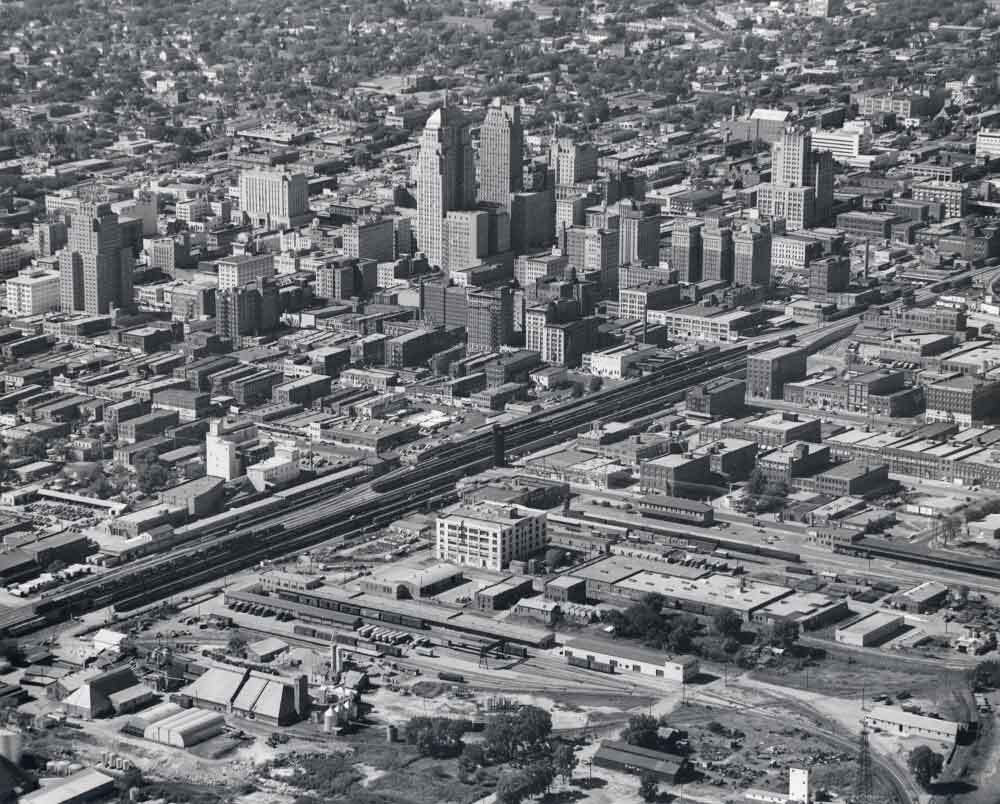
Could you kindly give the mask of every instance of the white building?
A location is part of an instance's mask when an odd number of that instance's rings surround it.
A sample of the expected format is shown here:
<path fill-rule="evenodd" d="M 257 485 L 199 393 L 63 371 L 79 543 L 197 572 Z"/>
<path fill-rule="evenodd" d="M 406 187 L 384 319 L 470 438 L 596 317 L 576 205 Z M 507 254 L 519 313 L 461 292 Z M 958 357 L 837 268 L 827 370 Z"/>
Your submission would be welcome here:
<path fill-rule="evenodd" d="M 294 448 L 280 447 L 275 450 L 274 456 L 247 468 L 246 474 L 249 481 L 256 491 L 262 492 L 271 487 L 284 485 L 292 482 L 297 479 L 300 473 L 299 457 L 298 450 Z"/>
<path fill-rule="evenodd" d="M 842 644 L 858 647 L 866 647 L 883 641 L 889 637 L 901 631 L 904 625 L 904 617 L 887 612 L 880 612 L 876 611 L 842 628 L 837 628 L 835 632 L 835 641 Z"/>
<path fill-rule="evenodd" d="M 248 421 L 233 422 L 220 419 L 211 421 L 209 431 L 206 435 L 206 475 L 222 478 L 227 481 L 243 476 L 244 472 L 244 463 L 241 448 L 251 446 L 257 443 L 258 433 L 256 424 Z"/>
<path fill-rule="evenodd" d="M 874 706 L 869 714 L 864 719 L 868 725 L 889 733 L 906 736 L 915 736 L 936 738 L 948 742 L 954 742 L 962 728 L 959 723 L 907 712 L 902 709 L 888 706 Z"/>
<path fill-rule="evenodd" d="M 982 130 L 978 132 L 976 140 L 976 156 L 978 159 L 985 158 L 995 158 L 1000 156 L 1000 130 Z"/>
<path fill-rule="evenodd" d="M 597 352 L 584 353 L 582 368 L 594 375 L 611 379 L 621 379 L 627 375 L 630 367 L 656 352 L 658 347 L 651 345 L 640 345 L 629 344 L 616 346 Z"/>
<path fill-rule="evenodd" d="M 865 144 L 863 131 L 843 128 L 841 129 L 812 129 L 812 147 L 818 151 L 830 151 L 836 161 L 846 161 L 857 157 L 861 154 Z"/>
<path fill-rule="evenodd" d="M 262 254 L 260 255 L 235 255 L 218 261 L 218 289 L 223 290 L 242 286 L 259 278 L 267 278 L 275 275 L 274 258 L 272 254 Z"/>
<path fill-rule="evenodd" d="M 6 282 L 6 307 L 13 316 L 30 316 L 44 313 L 60 308 L 60 278 L 58 274 L 42 271 L 33 271 L 22 273 Z"/>
<path fill-rule="evenodd" d="M 308 180 L 304 174 L 262 170 L 242 171 L 239 182 L 240 206 L 255 226 L 259 224 L 268 228 L 297 226 L 306 223 L 310 217 Z"/>
<path fill-rule="evenodd" d="M 574 639 L 567 641 L 561 653 L 571 663 L 577 666 L 585 666 L 584 663 L 593 662 L 609 667 L 613 673 L 624 674 L 636 673 L 660 678 L 677 683 L 683 684 L 696 678 L 700 671 L 700 664 L 696 658 L 689 656 L 671 656 L 663 652 L 639 646 L 585 639 Z"/>
<path fill-rule="evenodd" d="M 520 506 L 502 505 L 486 501 L 474 505 L 460 504 L 449 509 L 446 514 L 436 519 L 436 556 L 440 561 L 501 571 L 513 560 L 523 560 L 539 552 L 547 543 L 545 511 Z"/>

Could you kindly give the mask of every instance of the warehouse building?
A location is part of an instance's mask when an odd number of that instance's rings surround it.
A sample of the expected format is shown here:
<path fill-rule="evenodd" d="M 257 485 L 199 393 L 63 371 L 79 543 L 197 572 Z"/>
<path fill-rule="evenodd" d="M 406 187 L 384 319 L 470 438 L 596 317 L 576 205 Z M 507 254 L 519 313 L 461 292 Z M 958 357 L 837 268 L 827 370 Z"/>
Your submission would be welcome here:
<path fill-rule="evenodd" d="M 866 724 L 874 728 L 898 735 L 929 737 L 948 742 L 954 742 L 963 728 L 959 723 L 907 712 L 899 708 L 884 706 L 874 706 L 865 719 Z"/>
<path fill-rule="evenodd" d="M 573 639 L 567 641 L 561 652 L 569 664 L 582 667 L 591 667 L 615 674 L 636 673 L 661 678 L 677 683 L 684 684 L 696 678 L 700 671 L 700 664 L 694 656 L 671 656 L 662 652 L 630 644 L 592 639 Z"/>
<path fill-rule="evenodd" d="M 904 627 L 904 617 L 887 612 L 877 612 L 865 616 L 846 626 L 835 630 L 835 639 L 838 643 L 858 647 L 865 647 L 878 644 L 901 632 Z"/>
<path fill-rule="evenodd" d="M 114 777 L 93 769 L 86 769 L 70 776 L 58 784 L 46 786 L 38 791 L 22 796 L 18 800 L 20 804 L 75 804 L 95 800 L 103 800 L 115 791 L 116 781 Z"/>
<path fill-rule="evenodd" d="M 926 581 L 913 588 L 900 593 L 893 600 L 893 605 L 910 613 L 920 614 L 936 610 L 946 601 L 949 593 L 948 587 L 940 582 L 932 581 Z"/>
<path fill-rule="evenodd" d="M 178 711 L 153 721 L 144 729 L 143 738 L 162 744 L 182 748 L 194 746 L 224 732 L 225 720 L 222 714 L 195 708 Z"/>
<path fill-rule="evenodd" d="M 544 592 L 546 599 L 559 603 L 574 603 L 583 604 L 587 602 L 587 583 L 586 579 L 572 575 L 562 575 L 546 583 Z"/>
<path fill-rule="evenodd" d="M 533 595 L 533 582 L 531 578 L 519 578 L 511 577 L 499 582 L 488 586 L 476 592 L 475 599 L 476 607 L 480 610 L 490 611 L 501 610 L 509 608 L 522 598 Z"/>
<path fill-rule="evenodd" d="M 744 622 L 750 622 L 757 611 L 792 594 L 793 590 L 782 586 L 723 575 L 710 575 L 693 579 L 669 576 L 661 572 L 647 571 L 635 574 L 614 584 L 614 591 L 619 596 L 638 600 L 649 594 L 657 594 L 664 597 L 668 606 L 703 616 L 711 616 L 724 611 L 732 611 L 739 615 Z M 677 565 L 664 565 L 664 572 L 678 569 Z"/>
<path fill-rule="evenodd" d="M 612 555 L 585 566 L 573 568 L 573 576 L 585 580 L 587 598 L 593 599 L 622 594 L 617 585 L 621 582 L 640 573 L 647 572 L 652 575 L 658 575 L 665 572 L 681 575 L 688 578 L 697 578 L 706 575 L 708 571 L 678 564 L 669 564 L 618 555 Z"/>
<path fill-rule="evenodd" d="M 309 699 L 306 675 L 290 678 L 267 674 L 242 668 L 219 665 L 210 668 L 185 690 L 196 707 L 250 718 L 270 726 L 288 725 L 308 716 Z"/>
<path fill-rule="evenodd" d="M 686 760 L 682 757 L 617 741 L 603 741 L 593 759 L 594 765 L 612 770 L 643 776 L 649 774 L 656 778 L 658 782 L 672 784 L 682 779 L 686 769 Z"/>
<path fill-rule="evenodd" d="M 818 592 L 795 592 L 789 596 L 773 602 L 754 612 L 752 618 L 753 622 L 771 626 L 778 622 L 795 622 L 801 631 L 815 630 L 844 619 L 850 612 L 846 598 L 834 598 Z"/>

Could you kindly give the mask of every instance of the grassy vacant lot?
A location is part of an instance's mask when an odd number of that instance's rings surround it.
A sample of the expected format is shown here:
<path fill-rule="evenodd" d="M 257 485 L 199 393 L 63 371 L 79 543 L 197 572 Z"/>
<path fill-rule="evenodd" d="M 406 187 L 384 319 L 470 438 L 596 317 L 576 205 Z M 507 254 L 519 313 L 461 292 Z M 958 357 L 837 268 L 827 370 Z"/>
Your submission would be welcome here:
<path fill-rule="evenodd" d="M 948 669 L 937 670 L 873 651 L 870 656 L 864 655 L 860 661 L 832 653 L 821 659 L 804 660 L 792 657 L 776 657 L 766 666 L 753 670 L 750 677 L 766 682 L 800 689 L 817 690 L 828 690 L 840 697 L 860 697 L 863 691 L 868 703 L 873 695 L 882 694 L 894 696 L 905 689 L 915 696 L 949 684 Z"/>
<path fill-rule="evenodd" d="M 722 709 L 700 704 L 689 704 L 677 710 L 669 719 L 672 726 L 686 730 L 694 753 L 692 759 L 703 778 L 677 791 L 700 799 L 724 789 L 736 793 L 750 787 L 786 792 L 788 783 L 788 767 L 810 768 L 816 786 L 842 796 L 850 794 L 856 774 L 856 754 L 841 742 L 836 742 L 809 729 L 807 725 L 790 725 L 803 721 L 791 710 L 785 712 L 776 703 L 740 710 Z M 894 793 L 889 789 L 883 789 L 881 801 L 894 802 Z"/>

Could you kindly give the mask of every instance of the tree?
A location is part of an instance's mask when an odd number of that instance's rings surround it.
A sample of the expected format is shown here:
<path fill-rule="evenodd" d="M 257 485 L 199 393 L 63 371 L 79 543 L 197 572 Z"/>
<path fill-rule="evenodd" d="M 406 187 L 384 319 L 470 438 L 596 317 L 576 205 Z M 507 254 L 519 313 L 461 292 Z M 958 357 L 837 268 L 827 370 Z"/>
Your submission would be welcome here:
<path fill-rule="evenodd" d="M 755 497 L 764 493 L 767 487 L 768 483 L 767 477 L 761 469 L 757 467 L 752 472 L 747 482 L 746 489 L 747 493 Z"/>
<path fill-rule="evenodd" d="M 771 644 L 786 648 L 790 647 L 797 641 L 799 634 L 799 627 L 794 621 L 788 620 L 778 620 L 771 626 Z"/>
<path fill-rule="evenodd" d="M 552 755 L 552 763 L 559 776 L 567 783 L 572 779 L 573 773 L 578 763 L 578 760 L 572 746 L 568 743 L 560 742 L 554 747 Z"/>
<path fill-rule="evenodd" d="M 630 718 L 626 727 L 621 734 L 622 740 L 631 745 L 649 749 L 656 749 L 659 742 L 658 733 L 659 723 L 656 718 L 645 714 L 640 714 Z"/>
<path fill-rule="evenodd" d="M 922 745 L 913 749 L 908 755 L 907 762 L 908 767 L 916 780 L 922 787 L 926 788 L 934 778 L 940 775 L 943 768 L 943 756 L 933 751 L 927 746 Z"/>
<path fill-rule="evenodd" d="M 962 530 L 961 520 L 956 516 L 951 515 L 944 518 L 940 523 L 939 534 L 944 545 L 947 545 L 960 537 Z"/>
<path fill-rule="evenodd" d="M 233 656 L 241 657 L 245 657 L 247 648 L 247 642 L 237 631 L 230 636 L 227 645 L 227 653 Z"/>
<path fill-rule="evenodd" d="M 552 726 L 551 717 L 548 712 L 533 706 L 525 706 L 516 712 L 500 714 L 489 722 L 483 733 L 483 751 L 495 763 L 508 762 L 536 751 L 544 745 L 550 735 Z"/>
<path fill-rule="evenodd" d="M 146 493 L 162 488 L 166 483 L 169 476 L 165 467 L 159 462 L 157 454 L 150 449 L 136 457 L 136 481 L 140 490 Z"/>
<path fill-rule="evenodd" d="M 440 717 L 414 717 L 405 725 L 404 733 L 406 742 L 416 746 L 421 755 L 435 757 L 449 757 L 458 755 L 463 749 L 462 737 L 472 727 L 468 720 Z"/>
<path fill-rule="evenodd" d="M 724 637 L 738 637 L 742 630 L 742 620 L 738 614 L 731 610 L 725 610 L 718 613 L 714 616 L 712 621 L 714 630 L 720 635 Z"/>
<path fill-rule="evenodd" d="M 551 548 L 546 551 L 544 560 L 547 570 L 551 572 L 562 563 L 565 557 L 565 552 L 558 548 Z"/>
<path fill-rule="evenodd" d="M 655 800 L 659 793 L 659 782 L 655 775 L 648 772 L 641 775 L 639 793 L 643 800 L 647 802 L 651 802 Z"/>
<path fill-rule="evenodd" d="M 992 689 L 1000 687 L 1000 661 L 991 659 L 979 663 L 972 672 L 972 676 L 973 686 L 978 689 Z"/>

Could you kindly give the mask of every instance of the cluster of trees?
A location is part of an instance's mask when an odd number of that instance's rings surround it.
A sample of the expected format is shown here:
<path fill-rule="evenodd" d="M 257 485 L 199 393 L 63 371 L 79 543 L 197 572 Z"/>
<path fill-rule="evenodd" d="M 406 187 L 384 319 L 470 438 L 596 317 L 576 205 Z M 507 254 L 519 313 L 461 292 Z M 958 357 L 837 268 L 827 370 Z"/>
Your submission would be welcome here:
<path fill-rule="evenodd" d="M 668 616 L 663 613 L 666 601 L 661 595 L 651 594 L 622 611 L 615 610 L 605 614 L 604 621 L 614 627 L 615 634 L 620 637 L 637 639 L 652 648 L 679 653 L 688 653 L 693 649 L 693 638 L 701 631 L 701 625 L 695 617 L 688 615 L 673 615 Z"/>
<path fill-rule="evenodd" d="M 459 770 L 463 778 L 488 765 L 508 765 L 498 776 L 496 792 L 499 804 L 519 804 L 527 798 L 547 791 L 557 777 L 570 778 L 578 762 L 571 745 L 550 742 L 552 723 L 549 713 L 537 707 L 526 706 L 513 711 L 500 713 L 487 724 L 481 742 L 465 744 L 462 737 L 473 727 L 468 720 L 442 717 L 413 717 L 404 728 L 404 739 L 424 756 L 440 758 L 458 756 Z"/>
<path fill-rule="evenodd" d="M 748 505 L 754 512 L 763 512 L 772 511 L 782 507 L 788 494 L 788 485 L 782 481 L 773 482 L 768 480 L 766 474 L 758 467 L 751 473 L 746 486 Z"/>
<path fill-rule="evenodd" d="M 473 727 L 469 720 L 443 717 L 420 717 L 411 718 L 404 728 L 404 738 L 408 744 L 414 745 L 423 756 L 440 758 L 457 756 L 461 753 L 464 746 L 462 738 Z"/>
<path fill-rule="evenodd" d="M 159 460 L 158 456 L 154 451 L 150 450 L 140 454 L 135 458 L 136 476 L 136 482 L 138 487 L 142 492 L 147 493 L 161 489 L 166 485 L 169 479 L 169 474 L 167 470 Z"/>
<path fill-rule="evenodd" d="M 971 681 L 975 689 L 993 689 L 1000 688 L 1000 661 L 991 659 L 979 663 L 973 670 L 971 674 Z"/>
<path fill-rule="evenodd" d="M 907 764 L 916 781 L 924 788 L 928 787 L 932 780 L 938 777 L 942 772 L 944 760 L 943 756 L 924 745 L 912 749 L 907 758 Z"/>

